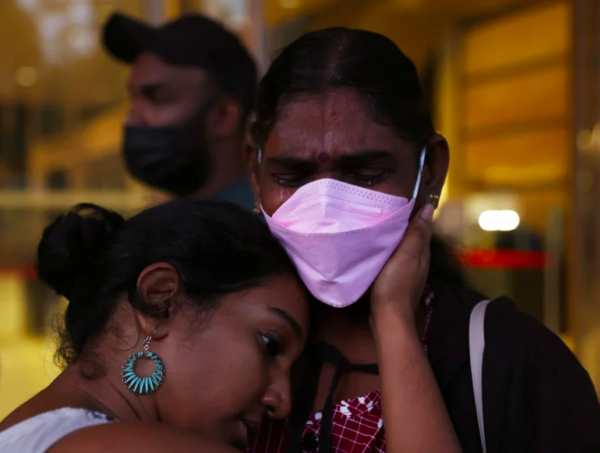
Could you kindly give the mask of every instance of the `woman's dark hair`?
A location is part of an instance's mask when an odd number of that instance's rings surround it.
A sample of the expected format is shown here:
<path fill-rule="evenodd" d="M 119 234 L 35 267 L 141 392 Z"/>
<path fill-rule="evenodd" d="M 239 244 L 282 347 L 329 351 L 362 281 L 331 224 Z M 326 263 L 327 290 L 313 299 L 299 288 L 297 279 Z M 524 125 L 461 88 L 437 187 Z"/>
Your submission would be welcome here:
<path fill-rule="evenodd" d="M 282 247 L 257 216 L 238 207 L 224 203 L 205 201 L 179 200 L 145 210 L 126 221 L 118 214 L 91 204 L 82 204 L 55 220 L 45 231 L 38 247 L 38 271 L 40 279 L 69 301 L 64 318 L 64 325 L 57 357 L 67 365 L 79 357 L 89 339 L 103 332 L 120 296 L 127 293 L 129 302 L 135 309 L 159 317 L 163 314 L 136 294 L 137 278 L 146 266 L 158 262 L 169 262 L 179 273 L 183 290 L 200 310 L 212 308 L 226 294 L 259 286 L 267 277 L 296 272 Z"/>
<path fill-rule="evenodd" d="M 414 145 L 416 164 L 418 154 L 435 132 L 415 65 L 390 39 L 373 32 L 336 27 L 312 32 L 303 36 L 285 48 L 275 59 L 259 85 L 255 120 L 251 129 L 252 138 L 258 148 L 264 145 L 281 109 L 297 95 L 321 93 L 338 88 L 349 88 L 355 90 L 369 108 L 375 121 L 396 128 L 400 136 Z M 441 280 L 460 288 L 465 284 L 461 266 L 449 247 L 440 239 L 433 237 L 431 245 L 430 280 Z"/>
<path fill-rule="evenodd" d="M 312 32 L 303 36 L 285 48 L 275 59 L 259 85 L 255 121 L 251 130 L 253 139 L 258 146 L 263 146 L 281 108 L 298 94 L 320 93 L 337 88 L 352 88 L 364 99 L 376 121 L 395 127 L 403 138 L 415 144 L 418 152 L 435 132 L 421 87 L 415 65 L 390 39 L 373 32 L 336 27 Z"/>

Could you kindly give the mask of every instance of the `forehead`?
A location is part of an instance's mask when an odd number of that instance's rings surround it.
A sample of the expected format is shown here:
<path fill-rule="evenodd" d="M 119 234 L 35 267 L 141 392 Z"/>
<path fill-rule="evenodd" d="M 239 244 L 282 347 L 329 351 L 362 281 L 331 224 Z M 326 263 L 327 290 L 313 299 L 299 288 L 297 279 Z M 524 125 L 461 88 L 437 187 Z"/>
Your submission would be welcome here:
<path fill-rule="evenodd" d="M 355 150 L 364 150 L 371 149 L 391 151 L 396 148 L 406 145 L 393 127 L 380 124 L 374 120 L 373 116 L 365 101 L 351 89 L 337 89 L 324 93 L 303 95 L 293 98 L 282 108 L 265 145 L 265 153 L 317 155 L 324 152 L 332 156 L 349 153 Z"/>
<path fill-rule="evenodd" d="M 210 75 L 206 70 L 197 67 L 179 66 L 170 64 L 161 59 L 158 55 L 148 52 L 144 52 L 132 63 L 129 84 L 133 87 L 154 84 L 191 85 L 204 84 L 208 84 L 210 80 Z"/>

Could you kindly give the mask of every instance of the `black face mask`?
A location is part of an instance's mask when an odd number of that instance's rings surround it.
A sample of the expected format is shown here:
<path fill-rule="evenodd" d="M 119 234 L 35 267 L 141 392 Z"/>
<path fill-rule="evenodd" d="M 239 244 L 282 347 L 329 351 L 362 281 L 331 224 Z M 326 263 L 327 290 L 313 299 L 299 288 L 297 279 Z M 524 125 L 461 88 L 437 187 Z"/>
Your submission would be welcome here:
<path fill-rule="evenodd" d="M 151 186 L 165 190 L 181 197 L 189 195 L 203 187 L 207 181 L 211 165 L 209 152 L 205 137 L 205 111 L 192 121 L 181 127 L 165 127 L 125 126 L 124 133 L 123 155 L 128 171 L 137 179 Z"/>

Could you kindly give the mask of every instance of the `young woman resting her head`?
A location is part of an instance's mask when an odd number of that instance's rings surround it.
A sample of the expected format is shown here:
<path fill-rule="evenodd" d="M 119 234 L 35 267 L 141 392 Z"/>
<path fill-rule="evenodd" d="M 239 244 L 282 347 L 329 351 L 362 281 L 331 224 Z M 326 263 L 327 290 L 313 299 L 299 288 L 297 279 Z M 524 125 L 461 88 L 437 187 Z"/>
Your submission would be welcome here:
<path fill-rule="evenodd" d="M 306 294 L 285 251 L 256 216 L 228 204 L 182 200 L 151 208 L 126 221 L 121 216 L 94 205 L 80 205 L 51 224 L 44 233 L 38 251 L 40 278 L 69 301 L 64 317 L 64 329 L 58 354 L 67 367 L 49 387 L 33 397 L 0 424 L 0 451 L 25 453 L 100 452 L 187 452 L 196 451 L 227 452 L 245 448 L 249 432 L 257 429 L 262 417 L 285 418 L 290 410 L 289 369 L 304 348 L 309 316 Z"/>

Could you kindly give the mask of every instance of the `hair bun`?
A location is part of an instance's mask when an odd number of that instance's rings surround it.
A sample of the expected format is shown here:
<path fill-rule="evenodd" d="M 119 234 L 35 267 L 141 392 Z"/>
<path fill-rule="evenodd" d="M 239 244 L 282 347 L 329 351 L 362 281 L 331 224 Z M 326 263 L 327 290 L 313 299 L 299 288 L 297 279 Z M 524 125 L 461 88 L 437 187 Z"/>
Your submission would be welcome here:
<path fill-rule="evenodd" d="M 59 217 L 45 229 L 41 240 L 38 246 L 38 259 L 37 266 L 39 278 L 58 293 L 71 301 L 76 298 L 91 280 L 95 265 L 111 245 L 116 235 L 125 222 L 121 215 L 93 204 L 84 203 L 76 206 L 69 212 Z"/>

